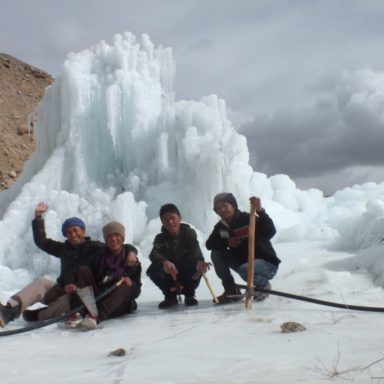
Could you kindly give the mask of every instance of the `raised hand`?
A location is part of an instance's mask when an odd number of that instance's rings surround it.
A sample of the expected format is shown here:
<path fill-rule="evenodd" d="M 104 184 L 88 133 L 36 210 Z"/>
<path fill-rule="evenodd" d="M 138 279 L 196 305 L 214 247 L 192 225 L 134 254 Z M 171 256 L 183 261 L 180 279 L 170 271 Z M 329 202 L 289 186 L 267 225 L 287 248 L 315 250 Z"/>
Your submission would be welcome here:
<path fill-rule="evenodd" d="M 44 202 L 39 202 L 35 209 L 35 217 L 39 217 L 40 216 L 45 212 L 48 210 L 48 205 Z"/>

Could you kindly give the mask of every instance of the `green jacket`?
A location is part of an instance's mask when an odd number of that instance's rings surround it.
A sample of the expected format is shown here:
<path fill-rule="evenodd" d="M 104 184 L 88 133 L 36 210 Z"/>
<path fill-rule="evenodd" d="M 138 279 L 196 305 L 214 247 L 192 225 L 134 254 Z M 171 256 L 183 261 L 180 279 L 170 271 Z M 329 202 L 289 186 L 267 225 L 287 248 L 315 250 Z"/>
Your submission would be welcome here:
<path fill-rule="evenodd" d="M 163 226 L 162 228 L 162 232 L 155 236 L 152 250 L 149 256 L 152 263 L 159 263 L 168 260 L 176 265 L 182 265 L 186 263 L 194 262 L 196 264 L 199 260 L 204 262 L 204 258 L 198 242 L 196 232 L 187 224 L 181 222 L 180 232 L 177 237 L 172 236 Z"/>

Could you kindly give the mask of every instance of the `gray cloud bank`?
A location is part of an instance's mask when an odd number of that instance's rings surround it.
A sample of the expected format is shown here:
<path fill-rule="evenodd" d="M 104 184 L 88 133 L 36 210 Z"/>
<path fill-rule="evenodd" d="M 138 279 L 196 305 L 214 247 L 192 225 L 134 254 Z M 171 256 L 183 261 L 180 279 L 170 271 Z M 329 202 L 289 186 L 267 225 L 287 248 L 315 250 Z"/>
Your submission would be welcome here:
<path fill-rule="evenodd" d="M 384 172 L 384 73 L 365 68 L 361 70 L 342 73 L 339 78 L 334 80 L 328 90 L 328 97 L 323 99 L 310 108 L 296 110 L 287 108 L 279 110 L 271 115 L 260 115 L 241 126 L 240 130 L 247 138 L 251 156 L 251 162 L 254 168 L 269 175 L 279 173 L 286 174 L 299 181 L 298 184 L 305 186 L 305 180 L 319 179 L 317 187 L 329 192 L 353 182 L 357 183 L 368 176 L 379 181 L 383 180 Z M 342 174 L 344 180 L 339 180 Z"/>

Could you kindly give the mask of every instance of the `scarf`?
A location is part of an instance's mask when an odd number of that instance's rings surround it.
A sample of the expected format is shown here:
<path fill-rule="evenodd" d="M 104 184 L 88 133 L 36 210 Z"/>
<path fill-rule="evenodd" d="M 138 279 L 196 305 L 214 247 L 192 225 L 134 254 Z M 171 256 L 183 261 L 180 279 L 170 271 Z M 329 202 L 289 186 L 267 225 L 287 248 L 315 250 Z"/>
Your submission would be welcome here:
<path fill-rule="evenodd" d="M 106 251 L 104 260 L 104 264 L 106 268 L 107 272 L 107 275 L 111 276 L 115 282 L 116 281 L 120 280 L 123 276 L 124 270 L 124 265 L 125 251 L 124 246 L 122 250 L 118 255 L 113 254 L 108 250 Z"/>

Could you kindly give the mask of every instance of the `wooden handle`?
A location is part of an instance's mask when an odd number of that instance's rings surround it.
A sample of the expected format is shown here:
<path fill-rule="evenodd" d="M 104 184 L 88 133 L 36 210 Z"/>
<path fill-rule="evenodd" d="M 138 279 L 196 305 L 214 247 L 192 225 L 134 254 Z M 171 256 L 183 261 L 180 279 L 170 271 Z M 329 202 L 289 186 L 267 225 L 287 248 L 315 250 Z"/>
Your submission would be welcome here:
<path fill-rule="evenodd" d="M 207 277 L 204 272 L 202 275 L 212 296 L 214 301 L 216 304 L 220 302 L 219 301 L 217 298 L 217 297 L 214 292 L 212 287 L 211 286 Z"/>
<path fill-rule="evenodd" d="M 251 309 L 252 305 L 253 297 L 252 292 L 254 288 L 254 274 L 255 252 L 255 239 L 256 219 L 256 215 L 255 217 L 256 212 L 254 207 L 252 203 L 250 205 L 250 212 L 248 240 L 248 260 L 247 283 L 247 287 L 245 303 L 245 309 Z"/>

